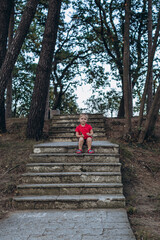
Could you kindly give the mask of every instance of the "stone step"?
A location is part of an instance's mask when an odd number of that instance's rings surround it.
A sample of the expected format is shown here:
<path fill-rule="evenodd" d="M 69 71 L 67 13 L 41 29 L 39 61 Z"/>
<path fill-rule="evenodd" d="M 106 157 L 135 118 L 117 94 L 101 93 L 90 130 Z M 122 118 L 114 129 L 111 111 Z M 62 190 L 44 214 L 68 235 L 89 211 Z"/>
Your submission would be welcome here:
<path fill-rule="evenodd" d="M 67 184 L 61 183 L 57 184 L 22 184 L 17 186 L 17 188 L 18 194 L 22 196 L 27 195 L 66 195 L 89 194 L 122 194 L 123 189 L 122 188 L 122 184 L 120 183 L 69 183 Z"/>
<path fill-rule="evenodd" d="M 72 114 L 74 115 L 70 114 L 72 115 L 56 115 L 51 119 L 56 120 L 63 120 L 63 118 L 66 122 L 66 120 L 75 119 L 78 121 L 80 115 L 78 114 Z M 96 121 L 100 119 L 104 119 L 103 114 L 87 114 L 88 116 L 89 121 L 92 119 Z"/>
<path fill-rule="evenodd" d="M 39 144 L 34 146 L 34 153 L 57 153 L 55 152 L 62 153 L 72 153 L 76 151 L 78 144 L 77 142 L 48 142 L 50 143 L 45 143 Z M 97 153 L 112 153 L 117 154 L 119 153 L 119 149 L 118 145 L 114 144 L 109 143 L 111 142 L 105 141 L 93 141 L 92 146 L 92 147 L 96 154 Z"/>
<path fill-rule="evenodd" d="M 77 137 L 70 136 L 64 137 L 54 136 L 50 135 L 49 138 L 50 136 L 50 141 L 55 142 L 76 142 L 77 141 Z M 106 141 L 107 140 L 106 136 L 94 136 L 94 141 Z"/>
<path fill-rule="evenodd" d="M 28 172 L 120 172 L 121 164 L 119 163 L 31 163 L 26 165 L 26 168 Z"/>
<path fill-rule="evenodd" d="M 33 154 L 30 154 L 30 160 L 33 162 L 46 163 L 96 163 L 119 163 L 119 154 L 114 154 L 102 153 L 97 154 L 95 153 L 91 155 L 86 153 L 79 154 L 73 153 L 42 153 L 38 154 L 37 153 Z"/>
<path fill-rule="evenodd" d="M 76 138 L 77 142 L 78 140 L 76 136 L 76 132 L 75 131 L 73 132 L 58 132 L 50 131 L 50 136 L 54 137 L 53 138 L 55 137 L 64 138 L 62 137 L 67 138 L 65 137 L 69 138 L 72 137 Z M 105 132 L 94 132 L 94 137 L 93 135 L 94 139 L 96 137 L 106 137 Z"/>
<path fill-rule="evenodd" d="M 81 123 L 76 120 L 71 121 L 67 120 L 68 121 L 64 120 L 59 120 L 61 121 L 55 120 L 57 121 L 52 120 L 50 124 L 51 129 L 53 127 L 58 127 L 58 128 L 63 127 L 74 128 L 74 129 Z M 99 128 L 104 128 L 104 124 L 103 120 L 99 119 L 99 121 L 89 121 L 88 124 L 89 124 L 94 128 L 92 129 Z"/>
<path fill-rule="evenodd" d="M 23 210 L 30 209 L 78 209 L 99 208 L 121 208 L 125 207 L 125 200 L 124 196 L 120 194 L 118 195 L 100 195 L 96 194 L 98 195 L 61 195 L 63 196 L 56 195 L 30 196 L 14 197 L 13 202 L 13 207 Z"/>
<path fill-rule="evenodd" d="M 60 127 L 55 126 L 57 127 L 52 127 L 50 128 L 50 132 L 59 133 L 71 133 L 71 132 L 75 133 L 75 127 L 69 127 L 65 126 L 67 127 L 59 126 Z M 103 127 L 96 127 L 92 130 L 94 130 L 94 133 L 105 133 L 105 131 Z"/>
<path fill-rule="evenodd" d="M 23 183 L 31 184 L 38 183 L 44 184 L 45 183 L 90 183 L 120 183 L 121 181 L 121 174 L 118 172 L 111 172 L 113 173 L 107 172 L 82 172 L 84 173 L 78 172 L 60 172 L 55 173 L 26 173 L 22 175 L 22 179 Z"/>

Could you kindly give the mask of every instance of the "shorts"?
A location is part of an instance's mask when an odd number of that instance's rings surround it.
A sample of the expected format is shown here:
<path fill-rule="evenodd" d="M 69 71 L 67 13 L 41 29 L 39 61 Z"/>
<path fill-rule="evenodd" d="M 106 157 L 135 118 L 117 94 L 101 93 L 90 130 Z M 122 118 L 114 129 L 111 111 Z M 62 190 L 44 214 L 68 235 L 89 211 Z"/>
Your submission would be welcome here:
<path fill-rule="evenodd" d="M 84 145 L 88 146 L 87 145 L 87 139 L 88 137 L 92 138 L 93 137 L 89 136 L 85 139 L 84 140 L 83 146 Z"/>
<path fill-rule="evenodd" d="M 83 145 L 87 146 L 87 141 L 86 140 L 88 139 L 84 139 L 84 141 Z"/>

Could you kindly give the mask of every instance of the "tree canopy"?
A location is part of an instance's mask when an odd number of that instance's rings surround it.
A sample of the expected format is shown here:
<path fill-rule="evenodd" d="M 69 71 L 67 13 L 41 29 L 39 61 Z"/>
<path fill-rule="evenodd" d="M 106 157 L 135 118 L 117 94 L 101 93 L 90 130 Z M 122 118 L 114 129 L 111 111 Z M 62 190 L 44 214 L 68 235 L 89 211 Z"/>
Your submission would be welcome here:
<path fill-rule="evenodd" d="M 93 96 L 85 102 L 89 112 L 102 112 L 109 116 L 113 116 L 125 117 L 125 107 L 126 102 L 130 101 L 130 119 L 132 115 L 139 114 L 141 104 L 142 112 L 139 127 L 143 121 L 143 115 L 147 114 L 152 105 L 148 105 L 147 99 L 155 95 L 159 86 L 159 63 L 160 57 L 159 53 L 160 49 L 159 38 L 159 1 L 134 0 L 130 2 L 130 6 L 128 10 L 129 15 L 129 24 L 126 26 L 127 12 L 126 7 L 127 1 L 101 0 L 89 0 L 85 1 L 66 0 L 62 2 L 55 47 L 52 60 L 48 92 L 49 96 L 49 109 L 60 109 L 62 113 L 76 113 L 81 109 L 77 104 L 76 89 L 83 83 L 91 84 Z M 6 73 L 8 78 L 12 71 L 12 117 L 29 116 L 30 112 L 31 101 L 35 84 L 38 65 L 42 51 L 44 35 L 46 28 L 47 15 L 50 8 L 49 1 L 43 0 L 35 0 L 31 8 L 30 1 L 22 0 L 14 0 L 14 11 L 13 40 L 9 46 L 9 37 L 3 40 L 3 44 L 7 46 L 8 51 L 3 59 L 0 76 L 1 96 L 1 102 L 4 106 L 4 100 L 9 94 L 5 95 L 6 83 L 4 85 L 4 79 Z M 10 68 L 6 72 L 6 67 L 9 62 L 9 54 L 17 48 L 18 50 L 12 62 L 14 69 Z M 147 75 L 152 70 L 152 82 L 149 88 L 152 91 L 144 93 L 145 83 L 147 86 Z M 130 91 L 129 95 L 131 100 L 126 100 L 125 95 L 127 90 L 125 86 L 126 80 L 126 76 L 128 76 Z M 26 5 L 31 10 L 34 4 L 34 10 L 31 17 L 25 19 Z M 128 44 L 129 57 L 128 62 L 125 66 L 124 55 L 127 44 Z M 24 36 L 18 48 L 16 47 L 16 38 L 23 35 Z M 155 53 L 152 58 L 148 57 L 149 48 Z M 17 34 L 23 21 L 23 25 L 20 35 Z M 4 31 L 8 32 L 9 27 L 7 24 Z M 149 58 L 152 65 L 151 70 L 149 67 Z M 23 28 L 27 22 L 26 29 L 24 34 Z M 8 5 L 8 11 L 12 8 Z"/>

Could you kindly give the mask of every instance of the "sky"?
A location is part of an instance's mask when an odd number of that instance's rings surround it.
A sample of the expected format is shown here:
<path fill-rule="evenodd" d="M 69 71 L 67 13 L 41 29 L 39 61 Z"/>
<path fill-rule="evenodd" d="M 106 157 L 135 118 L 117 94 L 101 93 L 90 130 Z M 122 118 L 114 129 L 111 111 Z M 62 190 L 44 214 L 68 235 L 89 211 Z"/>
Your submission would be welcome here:
<path fill-rule="evenodd" d="M 84 108 L 87 106 L 84 104 L 84 100 L 85 101 L 89 98 L 91 97 L 92 93 L 91 85 L 89 84 L 84 84 L 83 82 L 82 86 L 78 86 L 76 92 L 78 98 L 77 101 L 79 108 Z"/>

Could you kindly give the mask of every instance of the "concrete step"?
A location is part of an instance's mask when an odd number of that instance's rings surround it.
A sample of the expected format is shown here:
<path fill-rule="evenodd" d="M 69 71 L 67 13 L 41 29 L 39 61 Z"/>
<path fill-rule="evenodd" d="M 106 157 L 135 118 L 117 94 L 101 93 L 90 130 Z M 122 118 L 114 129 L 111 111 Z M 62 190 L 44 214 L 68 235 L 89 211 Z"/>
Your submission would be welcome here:
<path fill-rule="evenodd" d="M 45 173 L 26 173 L 22 175 L 22 179 L 23 183 L 31 184 L 38 183 L 44 184 L 45 183 L 90 183 L 121 183 L 121 176 L 120 172 L 111 172 L 113 173 L 107 172 L 63 172 L 51 173 L 47 173 L 43 172 Z"/>
<path fill-rule="evenodd" d="M 75 129 L 80 123 L 79 121 L 75 120 L 66 120 L 68 121 L 64 120 L 52 120 L 50 123 L 50 125 L 51 129 L 53 127 L 59 127 L 57 128 L 64 127 L 73 128 Z M 104 121 L 100 119 L 97 121 L 89 121 L 88 124 L 89 124 L 94 128 L 92 129 L 99 128 L 104 128 Z"/>
<path fill-rule="evenodd" d="M 72 120 L 76 119 L 78 121 L 80 115 L 78 114 L 73 114 L 69 115 L 56 115 L 52 118 L 54 121 L 57 120 L 68 120 L 72 119 Z M 91 119 L 95 120 L 100 119 L 104 119 L 103 114 L 87 114 L 88 116 L 89 122 Z"/>
<path fill-rule="evenodd" d="M 91 154 L 84 153 L 80 154 L 72 153 L 36 153 L 30 155 L 30 160 L 34 163 L 119 163 L 119 154 L 99 153 L 100 154 L 95 153 L 91 155 Z"/>
<path fill-rule="evenodd" d="M 34 153 L 57 153 L 55 152 L 62 153 L 71 153 L 75 152 L 78 146 L 78 143 L 76 142 L 48 142 L 50 143 L 45 143 L 39 144 L 34 146 Z M 119 153 L 119 149 L 118 145 L 114 144 L 109 143 L 111 142 L 105 141 L 93 141 L 92 146 L 92 147 L 96 154 L 97 153 L 112 153 L 117 154 Z"/>
<path fill-rule="evenodd" d="M 18 197 L 14 197 L 13 202 L 13 206 L 18 209 L 24 210 L 29 209 L 78 209 L 99 208 L 123 208 L 125 205 L 125 200 L 124 196 L 120 194 L 118 195 L 106 195 L 108 194 L 102 195 L 103 194 L 99 195 L 64 195 L 60 196 L 58 195 L 28 196 Z"/>
<path fill-rule="evenodd" d="M 55 142 L 76 142 L 77 141 L 77 137 L 72 136 L 62 137 L 58 136 L 54 136 L 50 135 L 50 137 L 49 135 L 50 141 Z M 106 141 L 107 140 L 106 136 L 94 136 L 94 141 Z"/>
<path fill-rule="evenodd" d="M 58 127 L 57 125 L 56 127 L 52 127 L 50 128 L 50 132 L 57 133 L 73 133 L 71 132 L 75 133 L 75 127 L 70 127 L 64 126 L 66 127 L 60 126 Z M 105 131 L 103 127 L 95 127 L 94 129 L 94 133 L 105 133 Z"/>
<path fill-rule="evenodd" d="M 26 165 L 27 172 L 120 172 L 121 164 L 119 163 L 31 163 Z"/>
<path fill-rule="evenodd" d="M 76 138 L 77 142 L 78 140 L 76 136 L 76 132 L 75 131 L 73 132 L 58 132 L 50 131 L 49 137 L 50 136 L 51 137 L 52 135 L 53 139 L 55 137 L 64 138 L 62 137 L 67 138 L 73 137 Z M 94 132 L 94 137 L 93 135 L 94 139 L 96 137 L 105 137 L 106 138 L 105 132 Z"/>
<path fill-rule="evenodd" d="M 91 195 L 98 194 L 122 194 L 122 184 L 120 183 L 69 183 L 67 184 L 61 183 L 57 184 L 22 184 L 17 186 L 18 195 L 24 196 L 25 195 L 68 195 L 87 194 L 93 194 Z"/>

